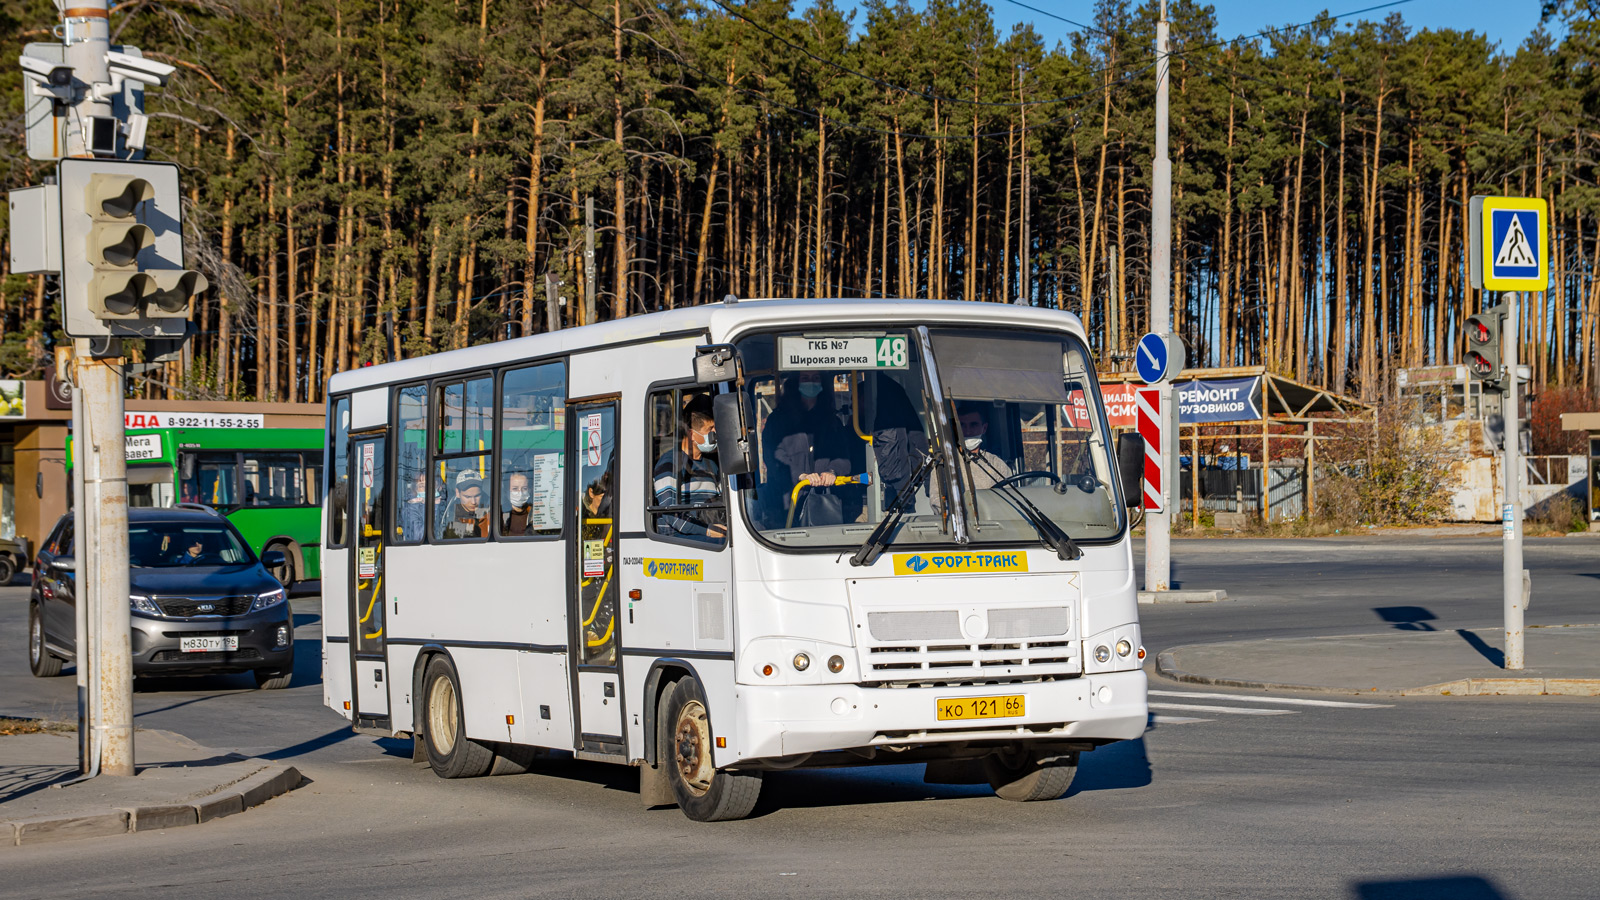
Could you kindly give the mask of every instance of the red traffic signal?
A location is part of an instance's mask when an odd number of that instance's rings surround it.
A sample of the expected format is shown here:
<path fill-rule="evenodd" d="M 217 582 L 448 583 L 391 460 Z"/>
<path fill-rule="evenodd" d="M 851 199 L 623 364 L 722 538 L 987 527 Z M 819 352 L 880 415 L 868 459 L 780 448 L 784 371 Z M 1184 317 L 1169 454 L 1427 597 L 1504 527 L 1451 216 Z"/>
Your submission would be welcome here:
<path fill-rule="evenodd" d="M 1505 316 L 1503 308 L 1495 307 L 1468 318 L 1464 326 L 1467 348 L 1464 361 L 1470 375 L 1479 381 L 1492 382 L 1499 381 L 1503 365 L 1501 355 L 1501 331 Z"/>

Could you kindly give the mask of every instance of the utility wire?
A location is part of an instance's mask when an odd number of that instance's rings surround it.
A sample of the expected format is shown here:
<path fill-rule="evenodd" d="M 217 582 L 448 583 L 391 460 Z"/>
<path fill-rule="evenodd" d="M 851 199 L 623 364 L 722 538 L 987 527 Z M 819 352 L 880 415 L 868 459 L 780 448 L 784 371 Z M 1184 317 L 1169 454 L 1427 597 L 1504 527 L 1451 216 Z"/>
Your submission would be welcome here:
<path fill-rule="evenodd" d="M 981 101 L 945 96 L 901 86 L 843 65 L 818 55 L 806 48 L 772 31 L 721 0 L 708 0 L 713 4 L 772 38 L 801 53 L 812 60 L 837 70 L 863 79 L 893 91 L 929 100 L 962 105 L 1004 108 L 1014 108 L 1057 104 L 1077 100 L 1081 95 L 1076 95 L 1046 99 L 1015 101 Z"/>
<path fill-rule="evenodd" d="M 1090 105 L 1086 102 L 1070 112 L 1026 127 L 1000 131 L 973 133 L 926 134 L 885 129 L 827 115 L 815 110 L 797 107 L 775 100 L 761 92 L 739 86 L 684 59 L 682 55 L 652 42 L 660 50 L 669 57 L 668 61 L 698 74 L 714 85 L 732 90 L 789 112 L 829 123 L 841 128 L 858 130 L 883 136 L 939 141 L 1008 138 L 1049 127 L 1076 117 Z M 1153 61 L 1138 69 L 1127 72 L 1117 80 L 1063 99 L 1091 98 L 1104 92 L 1117 89 L 1133 83 L 1133 77 L 1155 67 Z M 567 0 L 568 4 L 592 16 L 613 30 L 620 30 L 612 20 L 590 9 L 577 0 Z"/>

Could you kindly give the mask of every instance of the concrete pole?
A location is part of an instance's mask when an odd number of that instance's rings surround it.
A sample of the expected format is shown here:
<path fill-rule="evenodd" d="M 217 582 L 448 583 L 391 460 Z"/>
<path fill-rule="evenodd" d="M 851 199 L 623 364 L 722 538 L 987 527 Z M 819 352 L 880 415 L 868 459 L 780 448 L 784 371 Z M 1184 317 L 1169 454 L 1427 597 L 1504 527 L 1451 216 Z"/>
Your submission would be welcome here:
<path fill-rule="evenodd" d="M 75 439 L 83 462 L 83 498 L 76 557 L 80 565 L 77 575 L 78 603 L 85 604 L 96 628 L 96 659 L 90 687 L 95 699 L 102 774 L 133 775 L 134 771 L 126 467 L 122 359 L 116 355 L 86 356 L 76 358 L 75 382 L 80 388 L 84 427 Z M 119 342 L 113 341 L 109 354 L 120 354 Z"/>
<path fill-rule="evenodd" d="M 1165 334 L 1171 330 L 1171 169 L 1168 154 L 1168 90 L 1169 80 L 1168 29 L 1166 1 L 1162 0 L 1156 31 L 1157 86 L 1152 211 L 1151 286 L 1149 317 L 1151 332 Z M 1176 480 L 1176 414 L 1171 380 L 1164 380 L 1158 384 L 1163 440 L 1162 456 L 1167 465 L 1163 480 L 1164 511 L 1148 513 L 1145 520 L 1146 538 L 1145 591 L 1165 591 L 1170 589 L 1170 529 L 1174 516 L 1172 508 L 1178 493 L 1173 487 Z"/>
<path fill-rule="evenodd" d="M 1502 332 L 1503 358 L 1506 368 L 1504 418 L 1505 423 L 1504 494 L 1502 510 L 1503 561 L 1504 653 L 1506 670 L 1522 670 L 1524 665 L 1523 530 L 1523 513 L 1520 493 L 1522 462 L 1520 443 L 1518 365 L 1519 361 L 1521 294 L 1513 292 L 1505 295 L 1507 314 Z"/>
<path fill-rule="evenodd" d="M 94 739 L 97 707 L 92 688 L 94 681 L 91 675 L 97 661 L 93 637 L 94 618 L 89 615 L 87 595 L 74 597 L 75 635 L 75 678 L 77 691 L 80 761 L 80 771 L 85 774 L 97 771 L 98 746 Z M 72 392 L 72 448 L 73 516 L 76 549 L 84 546 L 81 526 L 86 520 L 84 508 L 84 460 L 82 436 L 84 432 L 82 392 L 76 385 L 76 359 L 68 362 L 68 375 L 74 386 Z M 87 578 L 93 555 L 80 554 L 75 561 L 77 572 L 75 578 Z"/>

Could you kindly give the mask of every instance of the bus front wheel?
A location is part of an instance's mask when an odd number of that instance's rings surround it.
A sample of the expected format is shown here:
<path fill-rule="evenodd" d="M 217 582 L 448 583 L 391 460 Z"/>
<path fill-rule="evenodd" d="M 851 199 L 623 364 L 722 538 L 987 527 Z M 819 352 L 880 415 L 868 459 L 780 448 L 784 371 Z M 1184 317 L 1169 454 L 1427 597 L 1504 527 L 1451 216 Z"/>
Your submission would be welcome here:
<path fill-rule="evenodd" d="M 713 738 L 709 723 L 706 697 L 697 679 L 691 675 L 677 682 L 663 695 L 658 717 L 662 729 L 658 755 L 677 803 L 687 817 L 700 822 L 736 820 L 748 816 L 756 804 L 762 784 L 762 772 L 739 772 L 716 769 L 713 760 Z"/>
<path fill-rule="evenodd" d="M 1057 799 L 1065 793 L 1073 780 L 1077 764 L 1077 752 L 1044 756 L 1022 750 L 996 752 L 983 760 L 986 775 L 997 796 L 1010 801 L 1031 802 Z"/>
<path fill-rule="evenodd" d="M 431 660 L 426 667 L 423 681 L 424 715 L 424 738 L 429 765 L 438 776 L 444 778 L 478 777 L 487 774 L 494 765 L 495 757 L 493 749 L 466 736 L 458 675 L 449 657 L 440 655 Z"/>

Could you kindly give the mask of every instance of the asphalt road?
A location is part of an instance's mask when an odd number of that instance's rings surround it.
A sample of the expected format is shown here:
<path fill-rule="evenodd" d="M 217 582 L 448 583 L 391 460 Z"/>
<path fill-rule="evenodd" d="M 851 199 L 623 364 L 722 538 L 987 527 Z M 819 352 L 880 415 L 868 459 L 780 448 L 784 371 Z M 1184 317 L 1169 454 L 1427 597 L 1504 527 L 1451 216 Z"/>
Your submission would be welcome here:
<path fill-rule="evenodd" d="M 172 832 L 0 850 L 8 897 L 96 897 L 134 892 L 163 897 L 970 897 L 1294 897 L 1500 900 L 1594 896 L 1600 877 L 1600 758 L 1600 704 L 1576 698 L 1405 698 L 1341 707 L 1233 690 L 1199 691 L 1157 683 L 1163 708 L 1143 738 L 1085 754 L 1073 789 L 1064 801 L 1023 805 L 997 800 L 983 787 L 923 785 L 920 766 L 772 774 L 753 819 L 699 826 L 672 810 L 642 810 L 629 770 L 566 760 L 547 761 L 533 774 L 447 782 L 409 761 L 409 744 L 352 734 L 322 703 L 315 677 L 304 677 L 286 692 L 257 692 L 245 677 L 141 684 L 135 702 L 140 725 L 178 730 L 207 745 L 291 760 L 313 783 L 243 815 Z M 1497 542 L 1477 540 L 1389 540 L 1347 543 L 1177 541 L 1177 578 L 1189 587 L 1224 587 L 1241 600 L 1219 605 L 1143 608 L 1146 645 L 1392 628 L 1398 606 L 1423 608 L 1434 628 L 1484 624 L 1498 617 Z M 1529 621 L 1600 621 L 1600 542 L 1571 539 L 1529 546 L 1537 594 Z M 26 674 L 22 591 L 0 588 L 0 713 L 72 708 L 71 678 L 42 682 Z M 304 673 L 317 670 L 315 602 L 298 600 L 297 635 Z"/>

